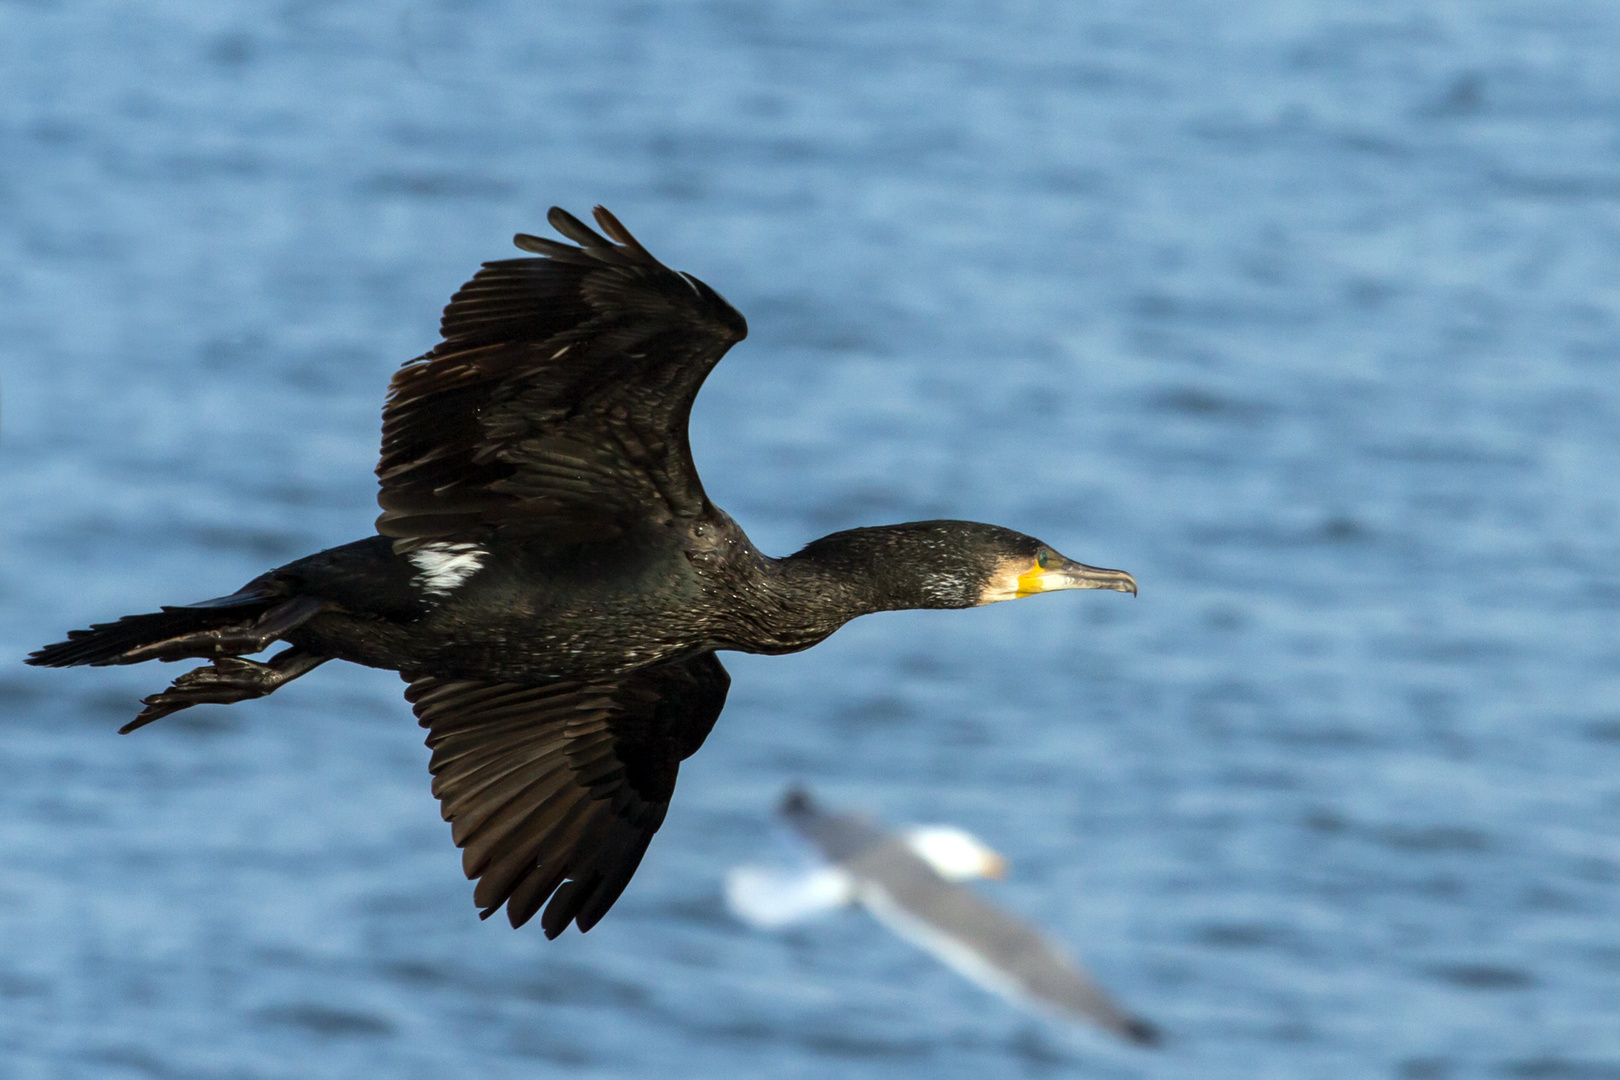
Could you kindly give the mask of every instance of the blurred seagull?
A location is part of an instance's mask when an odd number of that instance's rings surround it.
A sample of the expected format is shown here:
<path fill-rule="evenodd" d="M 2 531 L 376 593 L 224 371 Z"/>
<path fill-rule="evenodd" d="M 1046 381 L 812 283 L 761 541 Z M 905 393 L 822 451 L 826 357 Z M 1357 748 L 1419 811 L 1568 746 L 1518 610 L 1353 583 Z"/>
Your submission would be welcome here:
<path fill-rule="evenodd" d="M 1007 860 L 969 833 L 951 826 L 917 826 L 890 835 L 867 817 L 824 811 L 800 788 L 787 793 L 779 810 L 784 818 L 828 862 L 801 870 L 743 866 L 728 872 L 725 885 L 726 905 L 737 918 L 757 928 L 778 929 L 857 902 L 899 936 L 931 954 L 973 982 L 1017 1004 L 1068 1019 L 1089 1021 L 1137 1045 L 1156 1046 L 1160 1037 L 1155 1025 L 1124 1012 L 1055 944 L 1037 930 L 997 908 L 958 883 L 977 877 L 1003 878 Z"/>

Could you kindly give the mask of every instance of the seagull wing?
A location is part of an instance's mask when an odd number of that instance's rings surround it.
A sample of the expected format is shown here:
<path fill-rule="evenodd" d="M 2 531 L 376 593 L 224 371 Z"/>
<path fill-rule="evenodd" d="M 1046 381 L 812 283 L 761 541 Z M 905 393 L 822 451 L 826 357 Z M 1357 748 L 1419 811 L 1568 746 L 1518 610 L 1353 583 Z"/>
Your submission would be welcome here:
<path fill-rule="evenodd" d="M 738 866 L 728 872 L 725 881 L 725 899 L 728 910 L 740 920 L 760 929 L 772 929 L 801 923 L 846 906 L 854 900 L 854 882 L 848 873 L 835 866 L 825 865 L 790 869 L 764 866 Z"/>
<path fill-rule="evenodd" d="M 730 679 L 713 652 L 689 660 L 640 670 L 619 678 L 528 686 L 432 677 L 415 678 L 405 692 L 422 726 L 428 728 L 433 785 L 469 878 L 479 879 L 473 895 L 485 918 L 505 904 L 511 925 L 520 927 L 546 904 L 541 927 L 553 939 L 573 921 L 585 932 L 601 919 L 624 890 L 666 814 L 680 762 L 700 748 L 723 707 Z"/>
<path fill-rule="evenodd" d="M 1010 999 L 1026 1002 L 1069 1017 L 1087 1020 L 1131 1041 L 1146 1045 L 1158 1041 L 1154 1026 L 1121 1010 L 1064 952 L 1033 927 L 986 902 L 971 889 L 945 881 L 899 839 L 870 849 L 844 865 L 857 882 L 857 898 L 872 914 L 900 936 L 928 952 L 979 985 Z"/>
<path fill-rule="evenodd" d="M 498 530 L 527 532 L 564 542 L 609 538 L 642 524 L 701 516 L 711 510 L 692 461 L 686 428 L 692 403 L 708 372 L 747 331 L 744 318 L 710 287 L 657 262 L 605 208 L 594 212 L 605 237 L 557 207 L 547 218 L 572 244 L 518 234 L 515 244 L 542 257 L 490 262 L 456 293 L 442 315 L 442 344 L 396 372 L 384 410 L 378 528 L 402 553 L 425 543 Z"/>

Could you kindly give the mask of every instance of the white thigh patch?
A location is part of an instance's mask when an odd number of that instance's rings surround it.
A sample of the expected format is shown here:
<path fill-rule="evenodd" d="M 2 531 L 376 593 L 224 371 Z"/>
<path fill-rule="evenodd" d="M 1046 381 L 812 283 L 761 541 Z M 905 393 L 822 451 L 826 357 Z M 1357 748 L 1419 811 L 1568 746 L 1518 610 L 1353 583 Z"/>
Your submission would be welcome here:
<path fill-rule="evenodd" d="M 409 553 L 407 557 L 420 571 L 412 582 L 425 593 L 444 597 L 480 569 L 489 553 L 473 543 L 429 543 Z"/>

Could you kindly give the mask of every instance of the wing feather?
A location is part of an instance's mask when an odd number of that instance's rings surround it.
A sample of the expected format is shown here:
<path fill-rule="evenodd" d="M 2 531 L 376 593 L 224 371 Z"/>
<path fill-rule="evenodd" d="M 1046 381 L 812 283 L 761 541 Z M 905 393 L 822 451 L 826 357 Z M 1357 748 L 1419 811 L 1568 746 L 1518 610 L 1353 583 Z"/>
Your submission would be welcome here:
<path fill-rule="evenodd" d="M 474 895 L 475 902 L 483 909 L 497 908 L 516 882 L 543 859 L 548 851 L 569 851 L 568 827 L 579 818 L 587 816 L 589 794 L 570 787 L 552 795 L 543 803 L 511 823 L 521 827 L 488 831 L 483 835 L 492 839 L 484 845 L 484 861 L 475 868 L 480 880 Z M 464 859 L 475 851 L 472 843 L 464 850 Z"/>
<path fill-rule="evenodd" d="M 468 827 L 464 835 L 455 841 L 463 848 L 463 868 L 469 878 L 481 875 L 511 851 L 516 842 L 525 838 L 541 837 L 555 825 L 556 819 L 587 799 L 590 793 L 572 783 L 566 772 L 507 790 L 506 799 L 490 814 Z M 456 829 L 454 820 L 451 827 L 454 840 Z"/>
<path fill-rule="evenodd" d="M 509 919 L 516 926 L 528 922 L 563 881 L 565 869 L 560 861 L 553 860 L 551 865 L 538 864 L 532 868 L 511 889 L 506 903 Z M 493 913 L 494 908 L 488 908 L 489 913 Z"/>
<path fill-rule="evenodd" d="M 452 822 L 453 841 L 466 846 L 470 854 L 469 839 L 498 812 L 518 799 L 540 801 L 564 787 L 569 779 L 561 763 L 553 759 L 534 764 L 526 762 L 514 768 L 489 771 L 489 775 L 480 776 L 478 786 L 457 794 L 455 798 L 444 800 L 443 808 L 446 819 Z"/>

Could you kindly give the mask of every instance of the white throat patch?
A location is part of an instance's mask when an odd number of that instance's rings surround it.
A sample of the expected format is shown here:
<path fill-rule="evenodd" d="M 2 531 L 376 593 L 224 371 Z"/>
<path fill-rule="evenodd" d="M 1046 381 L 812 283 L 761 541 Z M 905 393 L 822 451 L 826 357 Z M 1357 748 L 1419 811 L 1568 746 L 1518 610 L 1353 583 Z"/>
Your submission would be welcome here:
<path fill-rule="evenodd" d="M 428 595 L 446 596 L 481 568 L 489 553 L 475 544 L 437 542 L 425 545 L 409 553 L 407 557 L 421 572 L 412 582 Z"/>

